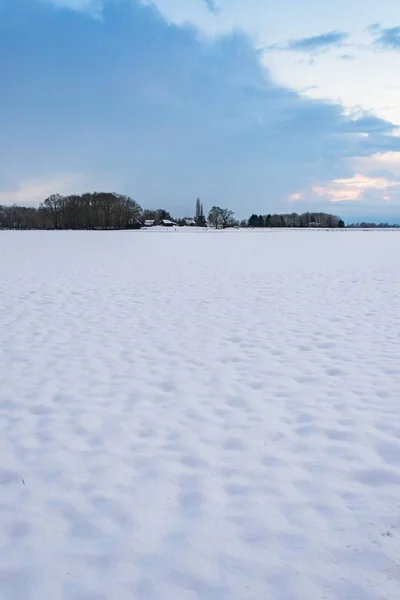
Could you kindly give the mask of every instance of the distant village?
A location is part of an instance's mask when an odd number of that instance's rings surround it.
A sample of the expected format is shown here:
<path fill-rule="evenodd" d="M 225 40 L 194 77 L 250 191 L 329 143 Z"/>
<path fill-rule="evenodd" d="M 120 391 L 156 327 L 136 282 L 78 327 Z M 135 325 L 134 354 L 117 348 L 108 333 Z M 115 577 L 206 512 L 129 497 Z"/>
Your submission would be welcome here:
<path fill-rule="evenodd" d="M 165 209 L 144 209 L 133 199 L 125 195 L 106 192 L 93 192 L 80 195 L 75 194 L 66 196 L 54 194 L 45 199 L 37 208 L 14 205 L 10 206 L 0 206 L 0 229 L 16 229 L 27 230 L 32 229 L 49 230 L 53 229 L 94 230 L 147 229 L 155 227 L 209 227 L 215 229 L 239 228 L 312 227 L 334 228 L 346 226 L 338 216 L 322 213 L 304 213 L 252 215 L 247 219 L 237 220 L 232 210 L 214 205 L 205 216 L 203 203 L 197 198 L 194 208 L 194 216 L 175 218 Z"/>
<path fill-rule="evenodd" d="M 63 196 L 59 194 L 54 194 L 45 199 L 38 207 L 14 206 L 0 206 L 0 229 L 38 230 L 66 230 L 103 230 L 148 229 L 156 227 L 174 228 L 183 227 L 198 227 L 218 229 L 237 228 L 345 228 L 345 222 L 338 216 L 321 212 L 313 212 L 282 214 L 253 214 L 247 219 L 237 220 L 232 210 L 214 205 L 205 216 L 203 203 L 197 198 L 194 208 L 194 216 L 175 218 L 165 209 L 144 209 L 133 199 L 125 195 L 107 192 L 93 192 L 84 194 Z M 387 228 L 400 226 L 384 223 L 357 223 L 346 227 L 373 228 L 379 227 Z"/>

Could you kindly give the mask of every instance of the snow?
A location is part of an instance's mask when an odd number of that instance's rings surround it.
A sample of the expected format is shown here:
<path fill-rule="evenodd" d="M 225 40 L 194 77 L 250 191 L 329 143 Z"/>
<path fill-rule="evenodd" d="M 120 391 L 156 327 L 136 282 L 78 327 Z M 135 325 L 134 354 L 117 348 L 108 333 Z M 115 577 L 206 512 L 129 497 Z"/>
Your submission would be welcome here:
<path fill-rule="evenodd" d="M 0 600 L 270 600 L 398 600 L 400 585 L 400 236 L 399 232 L 299 231 L 265 231 L 199 232 L 191 228 L 161 232 L 0 232 Z"/>

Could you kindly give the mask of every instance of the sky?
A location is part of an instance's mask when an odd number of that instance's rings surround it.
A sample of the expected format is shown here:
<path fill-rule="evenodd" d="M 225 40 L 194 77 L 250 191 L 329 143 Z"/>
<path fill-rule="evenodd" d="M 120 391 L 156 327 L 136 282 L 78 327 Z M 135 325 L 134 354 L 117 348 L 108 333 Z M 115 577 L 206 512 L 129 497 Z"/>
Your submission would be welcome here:
<path fill-rule="evenodd" d="M 346 222 L 365 220 L 400 222 L 400 13 L 397 0 L 337 0 L 327 3 L 317 0 L 85 0 L 0 0 L 0 204 L 37 205 L 52 193 L 77 193 L 101 189 L 131 195 L 145 208 L 167 208 L 175 216 L 191 216 L 197 196 L 207 210 L 214 205 L 231 208 L 239 219 L 255 213 L 322 211 L 341 215 Z"/>

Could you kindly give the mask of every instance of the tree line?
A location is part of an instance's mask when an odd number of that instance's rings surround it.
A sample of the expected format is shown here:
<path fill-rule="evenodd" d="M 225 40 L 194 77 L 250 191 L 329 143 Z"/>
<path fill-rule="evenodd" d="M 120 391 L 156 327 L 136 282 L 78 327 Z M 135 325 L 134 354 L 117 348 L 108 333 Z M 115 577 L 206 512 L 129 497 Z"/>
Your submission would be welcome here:
<path fill-rule="evenodd" d="M 140 228 L 146 220 L 157 225 L 168 219 L 179 225 L 191 224 L 204 227 L 209 226 L 222 229 L 233 227 L 266 228 L 285 227 L 314 227 L 333 228 L 345 226 L 344 221 L 335 215 L 313 212 L 283 214 L 251 215 L 249 219 L 240 221 L 235 220 L 234 211 L 214 205 L 205 218 L 202 202 L 197 198 L 195 209 L 195 217 L 191 219 L 174 219 L 166 209 L 144 209 L 133 199 L 128 196 L 111 192 L 93 192 L 79 195 L 75 194 L 65 196 L 58 194 L 51 195 L 40 204 L 38 208 L 18 206 L 0 206 L 0 229 L 119 229 Z M 353 226 L 366 227 L 375 225 L 362 223 Z"/>
<path fill-rule="evenodd" d="M 360 228 L 361 229 L 372 229 L 376 228 L 385 229 L 396 229 L 400 228 L 400 224 L 392 224 L 381 222 L 383 223 L 376 224 L 378 223 L 366 222 L 362 222 L 358 223 L 350 224 L 346 227 L 353 229 L 356 228 L 356 229 Z"/>
<path fill-rule="evenodd" d="M 59 194 L 53 194 L 41 203 L 38 208 L 28 208 L 15 205 L 11 206 L 0 206 L 0 227 L 11 229 L 123 229 L 139 226 L 139 220 L 143 211 L 137 202 L 128 196 L 109 192 L 93 192 L 80 195 L 73 195 L 63 196 Z"/>
<path fill-rule="evenodd" d="M 43 201 L 38 208 L 15 205 L 9 206 L 0 205 L 0 229 L 120 229 L 139 228 L 146 221 L 152 221 L 157 226 L 164 220 L 173 221 L 180 225 L 187 225 L 187 219 L 174 219 L 166 209 L 144 209 L 134 200 L 128 196 L 110 192 L 93 192 L 89 193 L 68 195 L 53 194 Z M 202 203 L 197 199 L 196 206 L 196 217 L 191 221 L 199 226 L 207 226 L 207 221 L 204 215 Z"/>
<path fill-rule="evenodd" d="M 294 213 L 286 214 L 251 215 L 247 223 L 247 227 L 263 227 L 272 228 L 276 227 L 295 228 L 297 227 L 302 228 L 314 227 L 331 228 L 341 228 L 345 227 L 344 221 L 335 215 L 319 212 L 306 212 L 301 214 Z"/>

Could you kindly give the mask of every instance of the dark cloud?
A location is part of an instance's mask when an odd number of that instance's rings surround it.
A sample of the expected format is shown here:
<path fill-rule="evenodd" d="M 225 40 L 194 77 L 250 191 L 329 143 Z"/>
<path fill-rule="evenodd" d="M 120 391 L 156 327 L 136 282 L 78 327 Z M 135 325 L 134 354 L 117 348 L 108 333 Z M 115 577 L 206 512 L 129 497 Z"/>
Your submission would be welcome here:
<path fill-rule="evenodd" d="M 311 187 L 315 182 L 353 176 L 349 158 L 393 150 L 400 151 L 400 138 L 392 135 L 393 125 L 370 114 L 348 119 L 339 105 L 306 97 L 276 83 L 261 65 L 259 56 L 248 38 L 238 33 L 205 41 L 194 28 L 168 24 L 155 8 L 134 0 L 127 2 L 106 2 L 101 21 L 76 12 L 57 10 L 42 2 L 19 0 L 18 5 L 11 1 L 0 5 L 0 56 L 8 56 L 2 67 L 2 92 L 0 96 L 0 177 L 3 186 L 11 188 L 22 181 L 64 172 L 90 173 L 92 178 L 108 176 L 118 183 L 118 191 L 131 194 L 144 205 L 192 208 L 193 199 L 200 196 L 206 205 L 218 203 L 229 206 L 240 216 L 253 212 L 286 211 L 288 195 Z"/>

